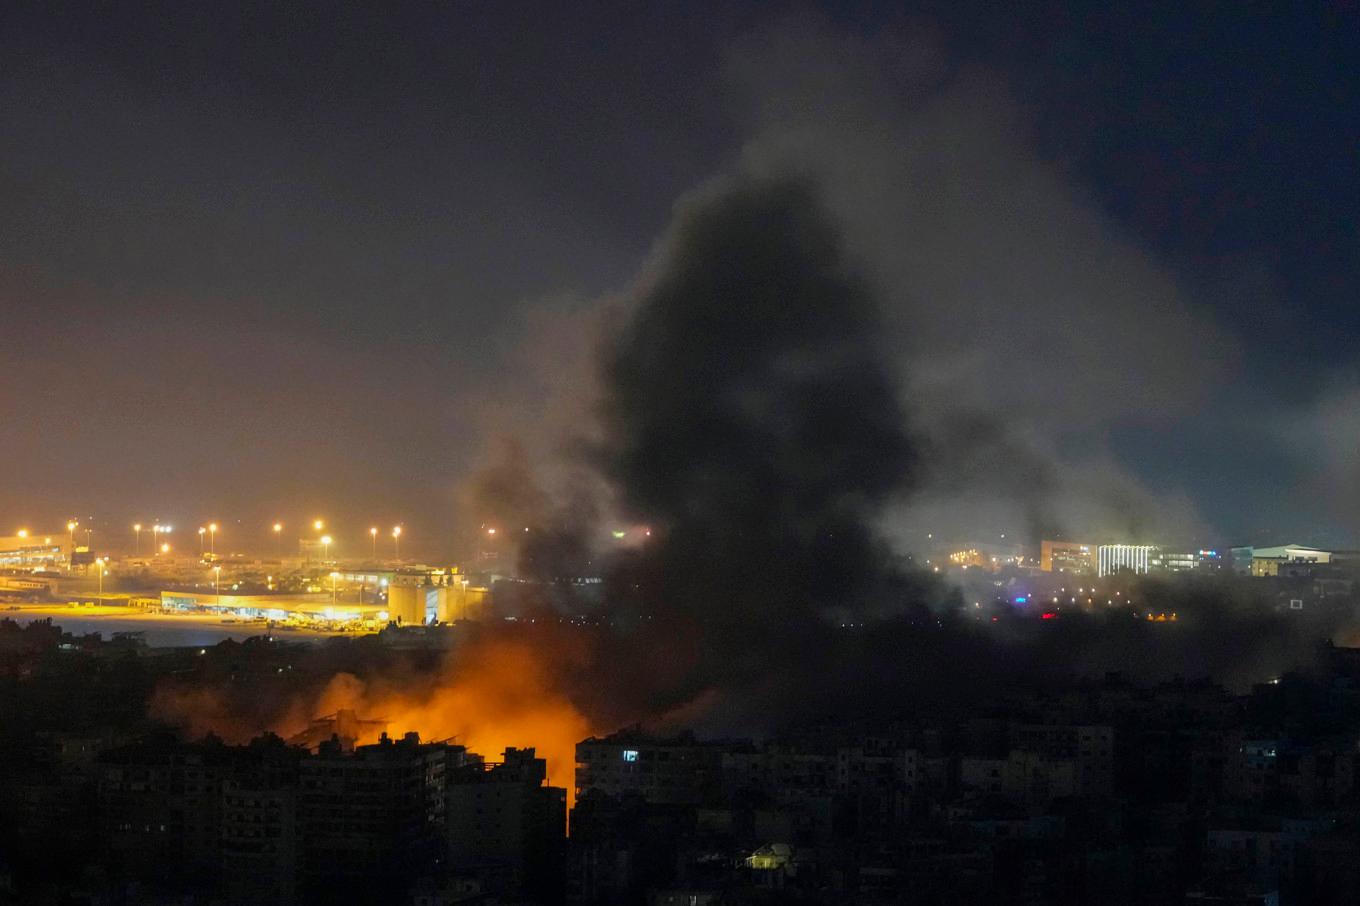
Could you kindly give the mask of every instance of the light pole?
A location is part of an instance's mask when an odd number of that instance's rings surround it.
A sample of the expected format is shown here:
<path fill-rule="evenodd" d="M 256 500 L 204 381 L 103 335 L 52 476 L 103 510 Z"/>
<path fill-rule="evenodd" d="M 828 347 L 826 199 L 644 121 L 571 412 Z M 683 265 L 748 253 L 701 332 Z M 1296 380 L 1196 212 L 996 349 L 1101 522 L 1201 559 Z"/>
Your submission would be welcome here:
<path fill-rule="evenodd" d="M 337 589 L 338 571 L 331 571 L 330 576 L 332 583 L 332 604 L 334 609 L 337 603 Z"/>
<path fill-rule="evenodd" d="M 369 531 L 372 543 L 372 556 L 375 563 L 376 563 L 376 538 L 379 530 L 375 527 L 371 527 Z"/>
<path fill-rule="evenodd" d="M 142 529 L 141 523 L 136 523 L 132 526 L 134 533 L 134 556 L 139 556 L 140 540 L 140 533 Z"/>
<path fill-rule="evenodd" d="M 73 552 L 75 547 L 74 538 L 74 531 L 78 525 L 78 521 L 72 520 L 67 523 L 68 532 L 70 537 L 70 544 Z"/>
<path fill-rule="evenodd" d="M 218 529 L 218 525 L 214 522 L 209 524 L 208 529 L 209 534 L 210 552 L 215 555 L 215 535 Z"/>
<path fill-rule="evenodd" d="M 281 555 L 281 533 L 283 529 L 283 524 L 280 522 L 275 522 L 272 527 L 275 539 L 276 554 Z"/>
<path fill-rule="evenodd" d="M 214 565 L 213 568 L 214 574 L 215 594 L 217 607 L 220 607 L 221 602 L 220 595 L 220 581 L 221 565 Z"/>
<path fill-rule="evenodd" d="M 102 599 L 102 581 L 104 574 L 104 566 L 107 561 L 103 558 L 96 558 L 95 562 L 98 570 L 98 594 Z"/>
<path fill-rule="evenodd" d="M 394 543 L 395 560 L 400 561 L 400 538 L 402 534 L 402 527 L 399 525 L 393 528 L 392 535 Z"/>
<path fill-rule="evenodd" d="M 202 557 L 204 550 L 204 543 L 205 535 L 207 530 L 204 527 L 200 526 L 197 531 L 200 542 L 200 557 Z"/>
<path fill-rule="evenodd" d="M 323 563 L 329 561 L 329 549 L 332 539 L 329 535 L 324 535 L 320 540 L 323 545 Z"/>

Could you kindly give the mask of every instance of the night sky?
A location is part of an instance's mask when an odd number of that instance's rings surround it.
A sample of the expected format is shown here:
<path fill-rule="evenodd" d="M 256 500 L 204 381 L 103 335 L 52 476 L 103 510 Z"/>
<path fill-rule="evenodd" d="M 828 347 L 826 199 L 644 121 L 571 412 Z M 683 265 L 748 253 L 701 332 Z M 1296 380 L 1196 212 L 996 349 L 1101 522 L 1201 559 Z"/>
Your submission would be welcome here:
<path fill-rule="evenodd" d="M 1360 12 L 1350 2 L 1243 11 L 1236 4 L 1159 5 L 1156 11 L 1101 3 L 929 4 L 376 4 L 372 5 L 4 4 L 0 17 L 0 462 L 0 525 L 58 525 L 75 513 L 110 531 L 157 517 L 189 527 L 214 517 L 262 539 L 267 523 L 326 517 L 365 548 L 367 526 L 405 522 L 413 553 L 445 554 L 466 479 L 509 434 L 523 438 L 541 460 L 560 455 L 556 437 L 590 429 L 593 333 L 625 314 L 678 202 L 724 174 L 796 171 L 813 179 L 883 307 L 913 429 L 949 448 L 956 467 L 901 504 L 887 528 L 909 541 L 929 528 L 961 538 L 1042 529 L 1101 540 L 1354 543 L 1360 523 L 1360 376 L 1356 370 L 1360 275 Z"/>

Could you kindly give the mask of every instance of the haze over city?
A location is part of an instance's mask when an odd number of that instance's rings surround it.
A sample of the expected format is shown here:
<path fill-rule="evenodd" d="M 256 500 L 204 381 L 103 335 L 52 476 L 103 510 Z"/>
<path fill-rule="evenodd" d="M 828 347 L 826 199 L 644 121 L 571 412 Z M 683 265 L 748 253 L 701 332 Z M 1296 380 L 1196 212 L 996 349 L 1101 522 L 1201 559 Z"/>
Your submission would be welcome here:
<path fill-rule="evenodd" d="M 412 526 L 412 545 L 450 556 L 461 487 L 511 434 L 538 460 L 558 457 L 566 434 L 590 431 L 597 334 L 625 318 L 675 205 L 713 180 L 756 171 L 808 173 L 885 311 L 885 341 L 915 429 L 950 446 L 948 469 L 888 527 L 908 534 L 940 512 L 967 514 L 945 531 L 1023 530 L 1040 494 L 1044 516 L 1078 536 L 1136 516 L 1186 535 L 1338 543 L 1354 537 L 1352 437 L 1355 247 L 1348 219 L 1357 199 L 1347 18 L 1342 12 L 1222 14 L 1191 7 L 1137 24 L 1120 11 L 1049 4 L 992 16 L 975 4 L 777 9 L 690 5 L 659 11 L 604 4 L 588 8 L 336 10 L 314 16 L 264 5 L 52 11 L 22 4 L 5 11 L 3 282 L 9 373 L 1 400 L 6 461 L 21 481 L 7 492 L 3 517 L 19 526 L 91 515 L 111 528 L 155 518 L 188 525 L 216 517 L 259 529 L 284 516 Z"/>
<path fill-rule="evenodd" d="M 1357 13 L 1346 5 L 1138 10 L 1070 2 L 923 3 L 388 5 L 11 5 L 0 11 L 0 349 L 0 714 L 0 903 L 921 903 L 1346 903 L 1360 890 L 1360 372 Z"/>

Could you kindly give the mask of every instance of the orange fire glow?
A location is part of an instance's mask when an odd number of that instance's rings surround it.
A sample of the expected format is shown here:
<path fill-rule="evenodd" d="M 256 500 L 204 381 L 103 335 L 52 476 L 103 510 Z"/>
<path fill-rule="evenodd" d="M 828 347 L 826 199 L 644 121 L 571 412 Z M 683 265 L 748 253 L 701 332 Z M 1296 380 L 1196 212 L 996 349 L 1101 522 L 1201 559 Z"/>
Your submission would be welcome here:
<path fill-rule="evenodd" d="M 349 709 L 367 718 L 384 720 L 394 736 L 414 729 L 425 741 L 451 739 L 490 760 L 498 760 L 505 748 L 533 746 L 546 761 L 550 783 L 572 790 L 576 743 L 592 734 L 589 722 L 554 686 L 550 673 L 537 652 L 523 640 L 484 640 L 451 660 L 440 682 L 416 693 L 380 682 L 365 683 L 348 673 L 335 676 L 311 708 L 309 717 Z M 296 731 L 300 724 L 293 722 L 278 731 Z M 362 738 L 360 744 L 376 741 Z"/>
<path fill-rule="evenodd" d="M 214 688 L 158 688 L 152 702 L 152 712 L 184 727 L 193 737 L 212 732 L 231 742 L 243 743 L 268 728 L 286 739 L 304 728 L 311 719 L 346 709 L 365 719 L 383 721 L 394 738 L 413 730 L 425 741 L 451 740 L 496 762 L 506 747 L 534 747 L 547 764 L 549 783 L 566 788 L 572 799 L 576 743 L 594 733 L 590 723 L 561 690 L 554 671 L 573 659 L 558 646 L 542 646 L 527 638 L 482 637 L 448 655 L 436 676 L 379 676 L 366 681 L 347 673 L 335 674 L 319 694 L 300 697 L 267 714 L 246 714 L 247 706 Z M 376 735 L 356 740 L 360 745 L 378 741 Z"/>

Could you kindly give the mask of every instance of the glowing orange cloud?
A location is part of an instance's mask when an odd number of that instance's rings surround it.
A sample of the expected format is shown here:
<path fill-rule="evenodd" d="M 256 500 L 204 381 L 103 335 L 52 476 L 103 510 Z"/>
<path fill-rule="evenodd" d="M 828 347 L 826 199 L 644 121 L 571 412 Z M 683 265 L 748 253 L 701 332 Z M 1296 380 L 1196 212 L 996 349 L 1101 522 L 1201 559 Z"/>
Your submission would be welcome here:
<path fill-rule="evenodd" d="M 381 682 L 366 683 L 347 673 L 334 677 L 309 710 L 311 717 L 349 708 L 364 717 L 384 720 L 394 736 L 414 729 L 425 740 L 450 739 L 495 761 L 507 747 L 535 747 L 546 760 L 550 783 L 572 790 L 576 743 L 592 734 L 590 723 L 555 686 L 554 678 L 538 651 L 528 641 L 509 639 L 481 640 L 450 658 L 440 681 L 418 692 L 391 687 Z M 291 716 L 292 723 L 278 728 L 281 733 L 294 732 L 301 727 Z"/>

